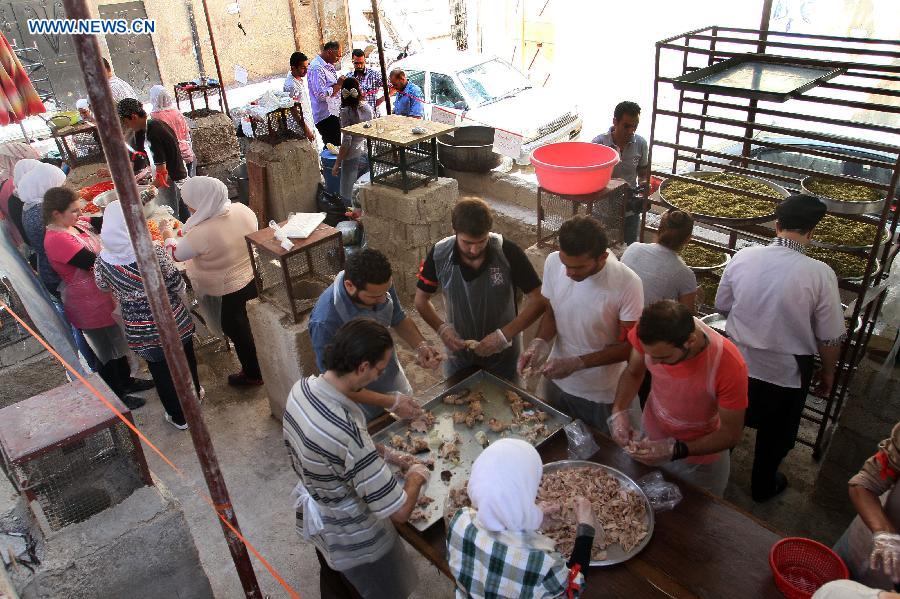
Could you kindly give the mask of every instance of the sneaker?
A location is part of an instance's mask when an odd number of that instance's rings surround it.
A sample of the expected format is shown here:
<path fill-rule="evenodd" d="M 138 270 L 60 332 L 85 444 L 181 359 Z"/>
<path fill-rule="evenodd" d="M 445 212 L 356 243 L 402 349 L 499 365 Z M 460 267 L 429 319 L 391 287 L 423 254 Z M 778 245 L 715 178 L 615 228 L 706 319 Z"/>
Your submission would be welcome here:
<path fill-rule="evenodd" d="M 199 401 L 201 404 L 206 397 L 206 393 L 205 390 L 201 385 L 199 388 L 198 395 Z"/>
<path fill-rule="evenodd" d="M 130 410 L 135 410 L 145 405 L 145 399 L 139 396 L 127 394 L 120 398 L 126 407 Z"/>
<path fill-rule="evenodd" d="M 149 379 L 133 378 L 127 388 L 127 392 L 130 393 L 145 391 L 154 388 L 155 384 L 153 380 Z"/>
<path fill-rule="evenodd" d="M 174 420 L 172 416 L 165 412 L 165 420 L 178 430 L 188 430 L 188 424 L 185 422 L 180 424 Z"/>
<path fill-rule="evenodd" d="M 246 386 L 258 386 L 263 385 L 263 379 L 255 379 L 248 377 L 242 370 L 239 373 L 228 375 L 228 384 L 232 386 L 239 386 L 237 387 Z"/>
<path fill-rule="evenodd" d="M 785 475 L 780 472 L 776 472 L 774 485 L 768 494 L 752 494 L 753 500 L 758 503 L 762 503 L 766 502 L 782 493 L 788 486 L 788 481 Z"/>

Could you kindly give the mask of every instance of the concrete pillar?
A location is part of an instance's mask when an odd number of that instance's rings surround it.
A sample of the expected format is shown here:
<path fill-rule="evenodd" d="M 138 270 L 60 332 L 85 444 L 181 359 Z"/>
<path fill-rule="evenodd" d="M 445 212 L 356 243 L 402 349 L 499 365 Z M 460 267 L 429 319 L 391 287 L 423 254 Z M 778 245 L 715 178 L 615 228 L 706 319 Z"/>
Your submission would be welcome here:
<path fill-rule="evenodd" d="M 451 211 L 458 199 L 458 185 L 456 179 L 440 178 L 407 193 L 397 189 L 382 185 L 367 184 L 360 189 L 359 197 L 364 213 L 362 220 L 366 234 L 368 247 L 382 251 L 391 262 L 397 294 L 403 303 L 410 303 L 414 296 L 418 270 L 430 247 L 436 242 L 452 233 L 450 222 Z"/>
<path fill-rule="evenodd" d="M 234 123 L 231 118 L 221 112 L 215 112 L 205 116 L 192 119 L 195 127 L 191 129 L 192 146 L 198 168 L 240 158 L 240 151 Z"/>
<path fill-rule="evenodd" d="M 279 222 L 286 219 L 291 212 L 317 212 L 316 197 L 317 187 L 322 180 L 318 155 L 313 145 L 306 139 L 292 139 L 273 145 L 256 140 L 251 141 L 246 154 L 246 161 L 267 168 L 267 187 L 266 210 L 268 218 Z M 266 226 L 267 222 L 259 225 Z"/>
<path fill-rule="evenodd" d="M 259 361 L 272 415 L 278 420 L 282 419 L 288 395 L 294 384 L 302 377 L 318 373 L 314 354 L 308 329 L 308 315 L 298 324 L 294 323 L 292 318 L 271 304 L 256 299 L 247 303 L 247 310 L 254 338 L 257 340 L 257 349 Z"/>

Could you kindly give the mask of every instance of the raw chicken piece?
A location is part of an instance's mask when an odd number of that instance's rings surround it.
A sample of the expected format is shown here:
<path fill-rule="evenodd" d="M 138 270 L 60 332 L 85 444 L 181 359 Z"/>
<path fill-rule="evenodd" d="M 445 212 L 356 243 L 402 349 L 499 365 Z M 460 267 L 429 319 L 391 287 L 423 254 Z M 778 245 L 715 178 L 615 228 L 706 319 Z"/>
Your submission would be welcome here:
<path fill-rule="evenodd" d="M 409 429 L 421 433 L 426 433 L 435 425 L 436 418 L 430 411 L 424 410 L 423 414 L 409 423 Z"/>
<path fill-rule="evenodd" d="M 495 432 L 499 433 L 507 429 L 509 426 L 508 424 L 495 418 L 491 418 L 487 424 L 490 429 Z"/>
<path fill-rule="evenodd" d="M 430 450 L 427 439 L 424 437 L 411 437 L 408 452 L 415 454 L 426 452 Z"/>
<path fill-rule="evenodd" d="M 460 457 L 460 451 L 459 446 L 460 440 L 458 435 L 455 435 L 452 440 L 444 440 L 439 449 L 439 456 L 445 460 L 449 460 L 458 461 Z"/>
<path fill-rule="evenodd" d="M 485 432 L 482 430 L 480 430 L 475 433 L 474 437 L 477 442 L 484 448 L 488 447 L 489 443 L 490 443 Z"/>

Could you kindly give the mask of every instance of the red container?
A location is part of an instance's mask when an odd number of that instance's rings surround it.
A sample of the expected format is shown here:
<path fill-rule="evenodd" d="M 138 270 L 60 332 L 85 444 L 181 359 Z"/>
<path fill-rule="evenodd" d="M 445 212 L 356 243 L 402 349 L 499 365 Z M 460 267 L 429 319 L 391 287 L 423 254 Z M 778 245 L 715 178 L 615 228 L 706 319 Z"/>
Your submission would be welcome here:
<path fill-rule="evenodd" d="M 575 195 L 594 193 L 605 188 L 609 182 L 614 167 L 620 160 L 618 152 L 612 148 L 598 144 L 585 142 L 562 142 L 546 145 L 535 149 L 532 154 L 531 163 L 534 168 L 540 186 L 553 193 Z"/>
<path fill-rule="evenodd" d="M 774 575 L 776 586 L 787 599 L 810 599 L 817 589 L 830 581 L 849 578 L 849 570 L 838 555 L 825 545 L 805 538 L 790 537 L 778 541 L 770 550 L 769 563 Z"/>

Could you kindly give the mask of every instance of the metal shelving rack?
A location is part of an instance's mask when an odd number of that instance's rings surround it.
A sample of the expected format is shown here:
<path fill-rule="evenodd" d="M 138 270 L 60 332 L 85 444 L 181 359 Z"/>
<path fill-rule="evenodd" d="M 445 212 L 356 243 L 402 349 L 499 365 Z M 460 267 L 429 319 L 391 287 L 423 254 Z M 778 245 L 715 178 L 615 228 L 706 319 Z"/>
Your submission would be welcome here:
<path fill-rule="evenodd" d="M 774 32 L 752 29 L 711 26 L 657 41 L 650 151 L 652 164 L 659 164 L 659 154 L 671 153 L 671 170 L 653 170 L 658 177 L 698 182 L 681 176 L 687 171 L 718 170 L 763 178 L 798 193 L 803 176 L 827 174 L 802 166 L 776 163 L 751 155 L 754 148 L 772 148 L 851 164 L 859 170 L 884 169 L 891 174 L 889 183 L 872 183 L 890 199 L 879 214 L 858 215 L 840 214 L 840 218 L 876 224 L 878 231 L 871 249 L 854 252 L 866 258 L 865 274 L 859 283 L 840 281 L 842 300 L 852 308 L 851 324 L 862 318 L 860 330 L 850 330 L 841 350 L 834 387 L 823 405 L 810 395 L 803 416 L 817 428 L 814 441 L 799 435 L 797 441 L 811 447 L 816 460 L 822 455 L 870 338 L 887 291 L 886 279 L 898 250 L 897 233 L 899 211 L 896 200 L 900 173 L 900 108 L 895 100 L 900 94 L 900 40 L 884 40 Z M 748 56 L 770 64 L 842 69 L 839 75 L 780 103 L 728 94 L 678 89 L 676 79 L 729 59 Z M 705 246 L 717 247 L 731 254 L 745 246 L 768 242 L 774 235 L 774 222 L 742 226 L 730 226 L 696 219 L 703 230 L 694 233 Z M 658 212 L 664 205 L 656 193 L 649 202 L 649 211 Z M 739 153 L 721 151 L 728 141 L 742 147 Z M 644 212 L 641 235 L 653 231 Z M 882 244 L 879 237 L 885 229 L 891 236 Z M 834 179 L 853 181 L 848 175 L 829 176 Z M 728 190 L 714 184 L 699 182 L 713 189 Z M 837 145 L 846 147 L 846 154 L 834 151 Z M 777 202 L 760 194 L 747 195 Z M 782 138 L 792 138 L 790 145 Z"/>

